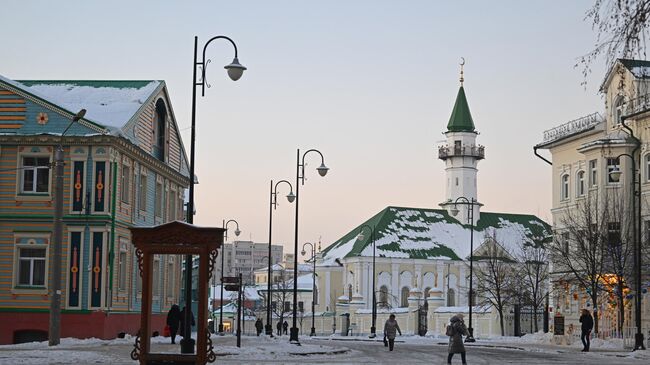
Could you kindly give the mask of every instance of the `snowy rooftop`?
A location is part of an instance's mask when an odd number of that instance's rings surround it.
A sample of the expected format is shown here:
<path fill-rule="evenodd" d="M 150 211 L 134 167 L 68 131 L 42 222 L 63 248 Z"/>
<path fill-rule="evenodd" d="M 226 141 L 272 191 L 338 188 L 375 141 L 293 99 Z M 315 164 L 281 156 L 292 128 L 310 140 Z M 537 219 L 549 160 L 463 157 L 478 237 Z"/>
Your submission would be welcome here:
<path fill-rule="evenodd" d="M 324 265 L 334 265 L 336 259 L 359 256 L 369 257 L 373 255 L 372 240 L 366 228 L 363 237 L 359 237 L 360 227 L 364 225 L 374 227 L 376 242 L 376 257 L 385 257 L 425 259 L 443 259 L 460 260 L 470 256 L 470 226 L 462 223 L 442 209 L 427 209 L 395 207 L 386 208 L 370 219 L 352 230 L 323 251 L 323 259 L 317 264 Z M 486 234 L 496 234 L 497 242 L 512 254 L 517 252 L 520 243 L 539 244 L 546 242 L 551 238 L 550 226 L 540 219 L 532 215 L 480 212 L 480 218 L 473 229 L 475 249 L 479 247 Z"/>

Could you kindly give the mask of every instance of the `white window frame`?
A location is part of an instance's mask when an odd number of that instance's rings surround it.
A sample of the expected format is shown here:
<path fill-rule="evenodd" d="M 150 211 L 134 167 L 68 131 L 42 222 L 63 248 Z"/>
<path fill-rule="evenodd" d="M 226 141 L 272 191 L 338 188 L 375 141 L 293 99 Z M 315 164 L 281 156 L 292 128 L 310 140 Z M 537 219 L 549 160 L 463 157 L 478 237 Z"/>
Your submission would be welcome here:
<path fill-rule="evenodd" d="M 139 180 L 138 209 L 143 212 L 147 212 L 147 193 L 148 177 L 145 169 L 141 169 Z"/>
<path fill-rule="evenodd" d="M 177 218 L 177 212 L 178 214 L 176 207 L 177 198 L 177 193 L 176 189 L 172 188 L 168 194 L 169 198 L 169 202 L 168 217 L 169 221 L 175 221 Z"/>
<path fill-rule="evenodd" d="M 50 235 L 28 234 L 30 235 L 18 235 L 14 236 L 14 261 L 13 268 L 12 291 L 13 294 L 27 293 L 32 294 L 47 294 L 49 281 L 48 279 L 49 267 L 49 249 Z M 42 286 L 40 285 L 36 286 L 19 284 L 20 266 L 21 257 L 19 252 L 23 249 L 41 249 L 45 250 L 45 257 L 42 259 L 45 261 L 44 276 L 44 282 Z M 46 243 L 40 244 L 36 242 L 36 239 L 44 239 Z M 17 243 L 24 238 L 28 239 L 26 243 Z"/>
<path fill-rule="evenodd" d="M 609 186 L 610 185 L 616 185 L 620 183 L 620 179 L 619 182 L 615 181 L 612 180 L 610 173 L 615 170 L 615 169 L 620 171 L 621 167 L 620 162 L 620 157 L 618 158 L 607 158 L 607 163 L 606 174 L 607 172 L 606 180 Z M 615 162 L 615 164 L 611 163 Z"/>
<path fill-rule="evenodd" d="M 565 173 L 561 175 L 560 182 L 561 180 L 560 189 L 560 200 L 563 201 L 568 200 L 570 196 L 570 177 L 568 173 Z"/>
<path fill-rule="evenodd" d="M 577 172 L 576 177 L 576 195 L 577 197 L 581 197 L 585 195 L 586 190 L 585 171 L 581 170 Z"/>
<path fill-rule="evenodd" d="M 118 284 L 118 292 L 126 292 L 128 289 L 128 274 L 129 270 L 128 249 L 129 242 L 127 238 L 123 237 L 119 237 L 119 249 L 117 267 L 118 265 L 118 276 L 117 280 Z"/>
<path fill-rule="evenodd" d="M 163 203 L 164 187 L 163 183 L 162 183 L 158 181 L 156 183 L 155 193 L 154 212 L 154 216 L 158 218 L 162 218 L 163 214 Z"/>
<path fill-rule="evenodd" d="M 597 159 L 593 159 L 589 161 L 589 180 L 590 178 L 589 185 L 590 187 L 594 187 L 598 186 L 598 175 L 597 170 L 598 164 Z"/>
<path fill-rule="evenodd" d="M 646 182 L 650 182 L 650 153 L 645 155 L 645 167 L 646 171 L 645 176 L 645 180 Z"/>
<path fill-rule="evenodd" d="M 161 296 L 161 285 L 160 280 L 162 276 L 160 270 L 160 266 L 161 260 L 159 254 L 153 255 L 152 272 L 152 295 L 154 299 L 159 299 Z"/>
<path fill-rule="evenodd" d="M 175 278 L 176 270 L 176 261 L 174 255 L 169 255 L 167 262 L 167 267 L 166 274 L 167 278 L 166 287 L 166 294 L 167 298 L 175 298 L 175 282 L 176 276 Z"/>
<path fill-rule="evenodd" d="M 17 192 L 20 195 L 45 196 L 50 196 L 52 189 L 52 175 L 54 170 L 50 168 L 49 164 L 50 164 L 52 160 L 51 154 L 43 153 L 20 153 L 18 156 L 18 169 L 21 173 L 17 174 L 18 179 Z M 37 189 L 38 172 L 43 170 L 47 171 L 48 177 L 48 182 L 47 191 L 41 192 L 36 191 Z M 48 161 L 48 166 L 38 165 L 27 168 L 24 163 L 24 158 L 47 159 Z M 25 191 L 24 188 L 25 174 L 29 171 L 33 171 L 34 175 L 31 191 Z"/>
<path fill-rule="evenodd" d="M 123 204 L 129 205 L 131 196 L 131 166 L 123 163 L 121 171 L 121 179 L 120 184 L 121 190 L 120 195 L 120 199 Z"/>

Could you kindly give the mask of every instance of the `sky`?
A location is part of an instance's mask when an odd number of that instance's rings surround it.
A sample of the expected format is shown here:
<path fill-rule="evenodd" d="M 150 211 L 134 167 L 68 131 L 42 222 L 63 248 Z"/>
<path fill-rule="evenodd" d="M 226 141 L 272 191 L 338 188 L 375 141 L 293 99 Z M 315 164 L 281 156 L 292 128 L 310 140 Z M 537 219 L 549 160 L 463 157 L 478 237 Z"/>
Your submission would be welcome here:
<path fill-rule="evenodd" d="M 459 87 L 459 61 L 465 57 L 465 92 L 486 158 L 478 164 L 478 200 L 484 204 L 482 211 L 534 214 L 550 223 L 551 167 L 533 155 L 532 147 L 542 141 L 543 131 L 605 108 L 597 89 L 605 73 L 603 60 L 594 63 L 586 84 L 576 60 L 593 48 L 596 36 L 584 14 L 593 2 L 588 0 L 490 1 L 182 1 L 3 1 L 0 6 L 3 12 L 0 30 L 4 36 L 0 75 L 13 79 L 166 80 L 173 108 L 189 154 L 194 36 L 198 36 L 200 51 L 211 36 L 227 35 L 237 43 L 240 62 L 248 68 L 239 82 L 230 81 L 222 67 L 233 60 L 233 47 L 225 41 L 213 41 L 207 50 L 209 89 L 196 99 L 196 176 L 196 224 L 221 227 L 223 220 L 236 219 L 242 232 L 238 239 L 268 242 L 270 179 L 296 181 L 296 151 L 315 148 L 322 152 L 330 173 L 322 179 L 315 170 L 321 160 L 315 152 L 306 155 L 306 182 L 300 186 L 299 243 L 321 241 L 324 248 L 389 205 L 438 209 L 445 196 L 444 162 L 436 157 Z M 285 252 L 293 252 L 295 206 L 282 198 L 273 215 L 273 243 L 285 244 Z M 280 197 L 288 193 L 287 185 L 279 185 Z"/>

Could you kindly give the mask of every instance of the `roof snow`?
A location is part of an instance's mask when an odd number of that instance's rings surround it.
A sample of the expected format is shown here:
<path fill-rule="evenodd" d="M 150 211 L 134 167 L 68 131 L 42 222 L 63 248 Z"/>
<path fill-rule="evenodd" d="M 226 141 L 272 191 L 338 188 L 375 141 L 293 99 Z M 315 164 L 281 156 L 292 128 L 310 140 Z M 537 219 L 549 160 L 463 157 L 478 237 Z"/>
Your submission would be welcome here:
<path fill-rule="evenodd" d="M 547 242 L 551 237 L 550 226 L 538 218 L 530 215 L 481 212 L 479 220 L 473 228 L 448 215 L 447 210 L 441 210 L 393 207 L 388 207 L 347 234 L 324 250 L 321 265 L 333 265 L 336 259 L 347 257 L 362 256 L 368 257 L 373 255 L 372 241 L 369 234 L 359 237 L 362 225 L 366 225 L 374 228 L 376 257 L 385 257 L 424 259 L 446 259 L 457 260 L 470 257 L 470 235 L 473 235 L 474 249 L 478 248 L 487 234 L 496 236 L 497 242 L 513 255 L 519 252 L 520 243 L 537 244 Z"/>

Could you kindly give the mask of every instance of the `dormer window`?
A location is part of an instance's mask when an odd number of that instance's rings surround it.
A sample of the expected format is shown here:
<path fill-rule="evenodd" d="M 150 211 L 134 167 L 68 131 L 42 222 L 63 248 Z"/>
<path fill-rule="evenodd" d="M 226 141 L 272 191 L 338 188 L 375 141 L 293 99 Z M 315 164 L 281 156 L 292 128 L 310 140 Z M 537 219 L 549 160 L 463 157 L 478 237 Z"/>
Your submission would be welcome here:
<path fill-rule="evenodd" d="M 615 100 L 614 106 L 613 109 L 613 116 L 612 125 L 615 126 L 619 125 L 621 122 L 621 117 L 623 116 L 624 100 L 623 96 L 619 95 Z"/>

